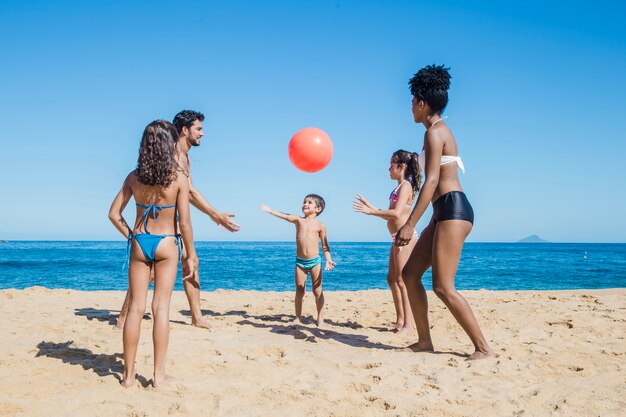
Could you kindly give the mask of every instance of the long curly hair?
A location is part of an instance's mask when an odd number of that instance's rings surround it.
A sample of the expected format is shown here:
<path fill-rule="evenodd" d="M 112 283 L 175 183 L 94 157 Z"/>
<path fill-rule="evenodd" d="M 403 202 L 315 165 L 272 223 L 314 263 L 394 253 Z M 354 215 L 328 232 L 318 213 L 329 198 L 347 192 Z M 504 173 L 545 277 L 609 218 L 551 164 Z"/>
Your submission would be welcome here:
<path fill-rule="evenodd" d="M 406 178 L 412 186 L 413 194 L 413 198 L 418 193 L 421 187 L 422 179 L 422 171 L 419 166 L 418 159 L 418 153 L 411 152 L 404 150 L 399 150 L 394 152 L 391 159 L 395 163 L 399 163 L 406 164 L 407 166 L 405 173 Z"/>
<path fill-rule="evenodd" d="M 448 102 L 448 91 L 450 84 L 451 77 L 448 71 L 451 68 L 445 68 L 444 65 L 429 65 L 419 70 L 409 81 L 409 86 L 411 93 L 416 99 L 425 101 L 430 107 L 433 112 L 442 114 Z"/>
<path fill-rule="evenodd" d="M 143 184 L 152 186 L 156 185 L 167 187 L 173 182 L 176 177 L 176 171 L 177 165 L 175 156 L 176 154 L 175 146 L 178 138 L 178 134 L 174 125 L 167 121 L 163 120 L 156 120 L 149 124 L 144 130 L 139 150 L 138 164 L 135 172 L 139 180 Z"/>

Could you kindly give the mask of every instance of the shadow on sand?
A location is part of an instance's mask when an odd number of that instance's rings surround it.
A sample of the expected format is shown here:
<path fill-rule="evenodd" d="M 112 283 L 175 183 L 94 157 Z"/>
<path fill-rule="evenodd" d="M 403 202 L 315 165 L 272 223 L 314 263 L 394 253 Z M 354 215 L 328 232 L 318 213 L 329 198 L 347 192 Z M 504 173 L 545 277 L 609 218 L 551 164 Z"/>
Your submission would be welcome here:
<path fill-rule="evenodd" d="M 83 316 L 90 320 L 96 320 L 102 322 L 106 322 L 111 325 L 114 326 L 119 315 L 120 311 L 118 310 L 101 309 L 89 308 L 76 308 L 74 314 L 78 316 Z M 142 319 L 150 320 L 151 318 L 150 313 L 145 313 Z"/>
<path fill-rule="evenodd" d="M 120 382 L 123 371 L 122 353 L 108 354 L 94 354 L 91 350 L 72 347 L 73 341 L 58 343 L 42 341 L 36 346 L 39 350 L 35 357 L 44 356 L 62 360 L 65 363 L 81 366 L 84 370 L 90 370 L 102 377 L 113 376 Z"/>
<path fill-rule="evenodd" d="M 374 343 L 369 341 L 366 335 L 345 334 L 327 328 L 318 328 L 315 324 L 315 320 L 311 317 L 303 317 L 304 324 L 291 324 L 292 316 L 283 314 L 254 316 L 246 314 L 243 320 L 236 323 L 251 326 L 258 328 L 268 329 L 273 333 L 289 336 L 309 342 L 316 343 L 318 338 L 324 340 L 334 340 L 340 343 L 355 347 L 374 349 L 391 350 L 396 349 L 396 347 L 379 343 Z M 326 320 L 325 322 L 326 326 L 331 325 L 342 327 L 358 328 L 363 327 L 358 324 L 354 327 L 348 324 L 334 322 Z M 252 319 L 265 322 L 275 322 L 275 324 L 271 323 L 261 323 L 249 320 Z"/>

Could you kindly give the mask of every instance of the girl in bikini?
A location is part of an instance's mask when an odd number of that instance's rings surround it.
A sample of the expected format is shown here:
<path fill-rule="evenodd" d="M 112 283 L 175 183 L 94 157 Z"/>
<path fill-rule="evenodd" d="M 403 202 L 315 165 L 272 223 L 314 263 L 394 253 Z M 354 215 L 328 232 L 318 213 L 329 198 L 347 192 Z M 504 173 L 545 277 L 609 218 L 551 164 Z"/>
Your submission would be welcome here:
<path fill-rule="evenodd" d="M 402 270 L 417 240 L 417 234 L 415 230 L 406 249 L 394 245 L 395 237 L 399 228 L 406 223 L 409 216 L 414 198 L 420 187 L 421 179 L 421 172 L 418 165 L 418 154 L 398 149 L 392 156 L 390 161 L 389 174 L 391 179 L 397 181 L 397 185 L 393 190 L 389 198 L 389 206 L 387 210 L 383 210 L 376 208 L 366 199 L 358 193 L 352 207 L 355 211 L 379 217 L 387 221 L 387 226 L 391 236 L 392 244 L 389 256 L 389 261 L 387 281 L 391 291 L 396 313 L 396 321 L 393 325 L 398 332 L 403 332 L 414 329 L 414 323 L 406 287 L 402 278 Z"/>
<path fill-rule="evenodd" d="M 467 359 L 471 360 L 492 357 L 494 353 L 488 344 L 468 303 L 455 287 L 455 278 L 464 242 L 473 227 L 474 212 L 459 182 L 458 169 L 464 170 L 456 141 L 441 115 L 447 104 L 451 76 L 443 66 L 432 65 L 421 69 L 413 76 L 409 83 L 412 96 L 412 110 L 414 121 L 426 127 L 423 150 L 418 160 L 425 174 L 424 184 L 417 198 L 416 204 L 405 225 L 399 229 L 396 238 L 396 246 L 405 246 L 411 242 L 415 226 L 432 201 L 433 215 L 414 247 L 403 272 L 418 333 L 418 341 L 406 349 L 413 352 L 433 351 L 428 315 L 427 296 L 421 279 L 426 270 L 432 266 L 432 285 L 434 293 L 441 299 L 471 340 L 475 350 Z"/>
<path fill-rule="evenodd" d="M 109 217 L 113 224 L 128 240 L 129 272 L 128 270 L 130 306 L 123 330 L 124 371 L 121 383 L 124 387 L 131 387 L 135 381 L 135 362 L 140 333 L 141 322 L 145 311 L 151 267 L 154 267 L 154 291 L 152 303 L 154 358 L 153 385 L 156 389 L 170 378 L 165 371 L 166 356 L 169 337 L 169 310 L 171 296 L 177 273 L 181 250 L 181 238 L 187 253 L 185 269 L 189 271 L 183 279 L 194 278 L 196 273 L 194 266 L 197 261 L 189 212 L 189 182 L 186 176 L 177 172 L 175 145 L 178 135 L 175 127 L 167 121 L 157 120 L 146 126 L 141 141 L 137 168 L 127 176 L 109 211 Z M 129 227 L 122 214 L 131 197 L 135 200 L 137 209 L 134 227 Z M 176 231 L 178 223 L 180 234 Z"/>

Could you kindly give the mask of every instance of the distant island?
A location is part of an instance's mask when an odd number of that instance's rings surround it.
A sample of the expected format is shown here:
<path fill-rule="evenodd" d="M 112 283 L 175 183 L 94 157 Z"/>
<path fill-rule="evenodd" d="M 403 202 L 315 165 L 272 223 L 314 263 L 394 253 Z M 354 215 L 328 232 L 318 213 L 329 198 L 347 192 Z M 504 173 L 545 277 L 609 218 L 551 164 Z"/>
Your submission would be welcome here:
<path fill-rule="evenodd" d="M 534 234 L 527 237 L 517 241 L 516 243 L 551 243 L 541 238 L 538 235 Z"/>

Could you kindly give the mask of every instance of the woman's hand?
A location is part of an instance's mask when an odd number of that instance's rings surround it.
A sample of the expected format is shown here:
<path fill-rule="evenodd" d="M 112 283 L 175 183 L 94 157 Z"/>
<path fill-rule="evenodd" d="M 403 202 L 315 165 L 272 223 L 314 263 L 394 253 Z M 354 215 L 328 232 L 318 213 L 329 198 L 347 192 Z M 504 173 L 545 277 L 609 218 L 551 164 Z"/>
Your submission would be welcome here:
<path fill-rule="evenodd" d="M 395 245 L 401 247 L 405 246 L 409 243 L 413 236 L 415 230 L 406 224 L 400 228 L 397 232 L 395 239 Z"/>

